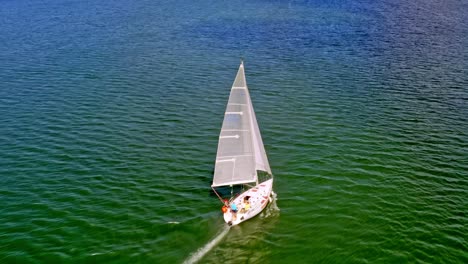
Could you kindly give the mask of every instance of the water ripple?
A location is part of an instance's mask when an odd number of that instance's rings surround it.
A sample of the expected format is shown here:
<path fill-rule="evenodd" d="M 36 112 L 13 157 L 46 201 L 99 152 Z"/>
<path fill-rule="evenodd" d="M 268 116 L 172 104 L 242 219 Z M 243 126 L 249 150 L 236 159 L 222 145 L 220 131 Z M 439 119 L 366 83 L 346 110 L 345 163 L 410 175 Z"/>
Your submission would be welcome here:
<path fill-rule="evenodd" d="M 265 262 L 270 263 L 328 262 L 397 263 L 439 262 L 466 263 L 467 204 L 468 136 L 466 41 L 467 30 L 465 6 L 457 1 L 416 1 L 403 5 L 387 2 L 338 3 L 323 1 L 242 1 L 193 3 L 183 0 L 172 3 L 154 3 L 144 0 L 125 3 L 118 1 L 97 3 L 12 1 L 3 3 L 0 16 L 4 23 L 0 30 L 0 184 L 1 207 L 0 258 L 3 262 L 134 262 L 178 263 L 213 238 L 224 224 L 220 217 L 219 202 L 210 189 L 218 135 L 229 91 L 240 56 L 245 58 L 249 86 L 273 172 L 280 213 L 265 213 L 248 224 L 237 227 L 202 259 L 203 263 Z"/>

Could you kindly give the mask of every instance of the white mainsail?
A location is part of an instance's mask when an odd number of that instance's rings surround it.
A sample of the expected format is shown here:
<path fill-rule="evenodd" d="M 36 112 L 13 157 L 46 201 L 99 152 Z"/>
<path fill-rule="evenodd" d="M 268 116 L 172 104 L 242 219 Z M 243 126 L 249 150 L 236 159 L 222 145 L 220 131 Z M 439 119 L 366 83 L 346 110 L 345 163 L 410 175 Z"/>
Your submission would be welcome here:
<path fill-rule="evenodd" d="M 257 170 L 264 171 L 271 174 L 271 170 L 268 161 L 264 147 L 246 82 L 243 61 L 241 63 L 231 90 L 219 138 L 213 182 L 211 187 L 257 182 Z"/>

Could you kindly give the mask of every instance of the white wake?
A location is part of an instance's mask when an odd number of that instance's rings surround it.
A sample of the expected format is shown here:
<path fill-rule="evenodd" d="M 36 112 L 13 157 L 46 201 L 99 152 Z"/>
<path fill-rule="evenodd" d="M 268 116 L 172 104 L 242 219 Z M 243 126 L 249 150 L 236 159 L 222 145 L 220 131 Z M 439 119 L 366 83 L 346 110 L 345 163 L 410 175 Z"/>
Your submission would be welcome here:
<path fill-rule="evenodd" d="M 230 227 L 226 225 L 225 225 L 223 230 L 214 238 L 201 248 L 200 248 L 194 253 L 186 260 L 182 263 L 187 264 L 192 264 L 197 262 L 204 256 L 220 242 L 227 234 L 230 229 Z"/>

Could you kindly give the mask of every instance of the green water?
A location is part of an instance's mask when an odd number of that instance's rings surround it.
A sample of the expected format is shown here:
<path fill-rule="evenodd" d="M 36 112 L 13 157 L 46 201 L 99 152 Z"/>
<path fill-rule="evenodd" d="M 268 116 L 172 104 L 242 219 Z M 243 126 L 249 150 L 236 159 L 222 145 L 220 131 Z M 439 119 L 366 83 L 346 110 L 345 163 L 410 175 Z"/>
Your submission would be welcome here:
<path fill-rule="evenodd" d="M 0 1 L 0 220 L 0 263 L 183 263 L 217 237 L 220 241 L 199 257 L 203 263 L 468 263 L 468 200 L 468 48 L 468 6 L 462 1 L 322 1 L 119 1 L 25 1 Z M 222 237 L 217 236 L 225 229 L 218 200 L 210 189 L 219 132 L 230 88 L 241 57 L 245 59 L 247 80 L 272 170 L 275 176 L 276 208 L 269 207 L 262 215 L 230 230 Z"/>

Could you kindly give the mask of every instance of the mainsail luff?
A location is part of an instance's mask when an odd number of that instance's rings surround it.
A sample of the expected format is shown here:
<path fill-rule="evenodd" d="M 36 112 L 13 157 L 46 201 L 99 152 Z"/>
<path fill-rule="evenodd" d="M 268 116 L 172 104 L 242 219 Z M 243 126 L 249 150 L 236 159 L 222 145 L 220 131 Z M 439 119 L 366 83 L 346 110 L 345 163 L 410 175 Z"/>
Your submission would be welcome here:
<path fill-rule="evenodd" d="M 231 90 L 220 134 L 213 181 L 212 187 L 257 182 L 257 170 L 267 171 L 271 175 L 271 171 L 263 144 L 250 97 L 245 77 L 244 67 L 243 63 L 241 63 Z"/>

